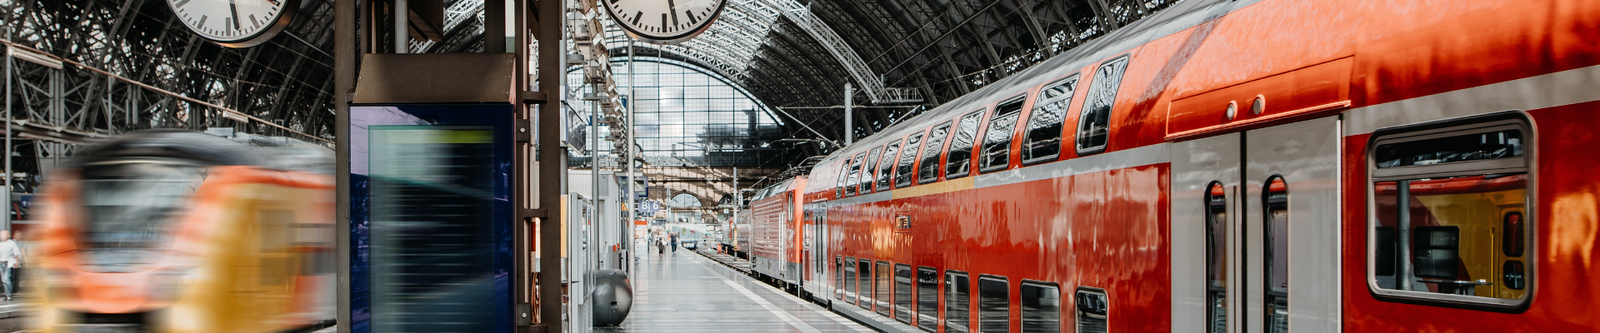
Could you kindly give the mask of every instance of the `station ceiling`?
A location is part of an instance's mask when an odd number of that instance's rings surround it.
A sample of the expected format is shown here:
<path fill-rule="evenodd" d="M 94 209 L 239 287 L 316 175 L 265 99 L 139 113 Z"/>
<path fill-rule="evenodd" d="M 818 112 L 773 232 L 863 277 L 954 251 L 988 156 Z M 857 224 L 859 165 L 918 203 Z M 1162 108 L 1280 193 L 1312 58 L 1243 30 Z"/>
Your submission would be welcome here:
<path fill-rule="evenodd" d="M 712 29 L 694 40 L 675 45 L 633 44 L 638 52 L 703 66 L 734 82 L 776 111 L 790 137 L 817 141 L 796 140 L 808 155 L 823 155 L 836 147 L 821 141 L 844 142 L 843 85 L 851 82 L 856 89 L 855 137 L 864 137 L 925 110 L 985 86 L 1040 61 L 1165 8 L 1181 0 L 728 0 L 728 6 Z M 162 0 L 16 0 L 0 2 L 15 41 L 172 91 L 225 105 L 324 139 L 332 137 L 332 0 L 302 0 L 299 16 L 284 33 L 263 46 L 247 49 L 225 49 L 187 34 Z M 411 52 L 477 52 L 483 49 L 482 0 L 445 0 L 445 24 L 442 42 L 414 41 Z M 146 116 L 195 128 L 228 123 L 215 119 L 187 120 L 186 115 L 151 114 Z M 610 27 L 604 37 L 615 59 L 630 42 L 620 31 Z M 85 76 L 69 84 L 91 89 L 105 80 Z M 162 102 L 161 96 L 145 94 L 151 105 Z M 134 127 L 172 127 L 153 123 Z M 80 101 L 100 98 L 85 95 Z"/>

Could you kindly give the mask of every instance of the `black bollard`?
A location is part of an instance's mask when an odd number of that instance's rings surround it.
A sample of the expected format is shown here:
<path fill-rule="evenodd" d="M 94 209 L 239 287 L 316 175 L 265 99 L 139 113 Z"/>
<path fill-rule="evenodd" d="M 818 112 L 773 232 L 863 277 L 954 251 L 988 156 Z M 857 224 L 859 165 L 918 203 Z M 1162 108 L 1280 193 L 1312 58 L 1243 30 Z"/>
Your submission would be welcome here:
<path fill-rule="evenodd" d="M 592 305 L 593 325 L 597 327 L 606 326 L 616 326 L 623 322 L 631 309 L 633 298 L 633 292 L 626 272 L 612 269 L 590 271 L 588 279 L 593 285 Z"/>

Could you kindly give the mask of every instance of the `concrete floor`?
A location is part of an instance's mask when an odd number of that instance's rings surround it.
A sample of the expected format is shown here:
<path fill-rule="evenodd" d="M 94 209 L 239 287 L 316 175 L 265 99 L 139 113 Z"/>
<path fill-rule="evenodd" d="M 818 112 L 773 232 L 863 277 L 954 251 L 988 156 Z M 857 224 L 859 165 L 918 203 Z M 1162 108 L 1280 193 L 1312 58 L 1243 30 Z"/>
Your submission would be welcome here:
<path fill-rule="evenodd" d="M 675 254 L 670 249 L 663 258 L 651 253 L 639 261 L 639 273 L 629 278 L 633 282 L 636 299 L 631 312 L 621 326 L 596 328 L 596 332 L 873 332 L 876 331 L 822 307 L 776 289 L 681 247 Z"/>

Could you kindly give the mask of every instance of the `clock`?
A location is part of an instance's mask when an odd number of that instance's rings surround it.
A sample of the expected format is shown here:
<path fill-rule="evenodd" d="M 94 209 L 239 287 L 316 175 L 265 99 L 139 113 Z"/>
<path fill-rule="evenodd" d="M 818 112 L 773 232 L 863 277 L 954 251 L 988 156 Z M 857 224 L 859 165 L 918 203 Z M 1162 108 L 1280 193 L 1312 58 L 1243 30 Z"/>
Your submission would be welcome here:
<path fill-rule="evenodd" d="M 720 14 L 726 4 L 726 0 L 599 0 L 613 20 L 634 38 L 656 43 L 671 44 L 688 40 L 707 30 Z"/>
<path fill-rule="evenodd" d="M 299 6 L 299 0 L 166 0 L 176 16 L 194 33 L 206 39 L 225 47 L 240 48 L 254 46 L 264 43 L 285 28 L 293 17 Z"/>

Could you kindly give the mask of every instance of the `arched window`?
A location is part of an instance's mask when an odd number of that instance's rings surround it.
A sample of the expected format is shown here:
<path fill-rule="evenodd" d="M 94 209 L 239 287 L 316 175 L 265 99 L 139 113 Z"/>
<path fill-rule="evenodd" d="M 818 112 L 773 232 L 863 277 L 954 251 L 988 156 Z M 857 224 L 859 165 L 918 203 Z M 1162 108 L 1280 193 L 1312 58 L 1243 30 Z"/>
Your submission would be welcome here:
<path fill-rule="evenodd" d="M 702 205 L 699 198 L 689 193 L 679 193 L 671 198 L 668 202 L 668 205 L 674 207 L 701 207 Z"/>

